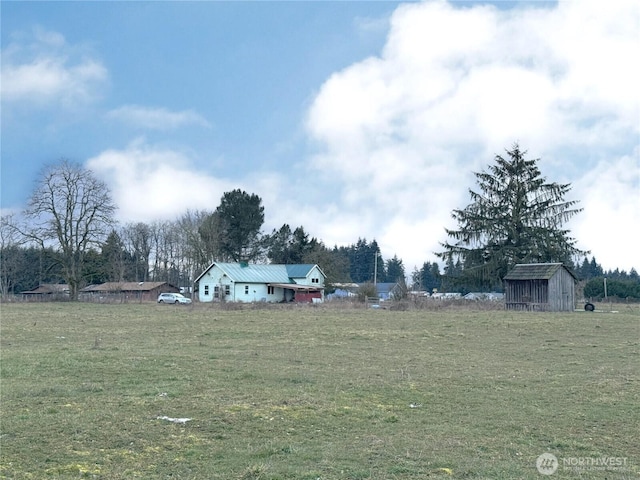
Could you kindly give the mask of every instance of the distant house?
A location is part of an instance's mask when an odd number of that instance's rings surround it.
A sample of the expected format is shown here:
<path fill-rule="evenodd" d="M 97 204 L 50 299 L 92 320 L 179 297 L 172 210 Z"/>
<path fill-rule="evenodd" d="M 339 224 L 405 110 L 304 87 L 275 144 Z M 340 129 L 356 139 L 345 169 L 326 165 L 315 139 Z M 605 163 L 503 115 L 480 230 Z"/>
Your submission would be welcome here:
<path fill-rule="evenodd" d="M 79 294 L 85 298 L 104 297 L 102 298 L 111 297 L 129 301 L 133 300 L 138 301 L 155 301 L 160 293 L 179 293 L 180 289 L 166 282 L 107 282 L 99 285 L 91 285 L 82 289 Z"/>
<path fill-rule="evenodd" d="M 454 300 L 462 298 L 462 294 L 457 292 L 434 292 L 431 297 L 435 299 L 446 300 Z"/>
<path fill-rule="evenodd" d="M 24 300 L 54 300 L 68 298 L 70 293 L 69 285 L 65 284 L 42 284 L 31 290 L 20 292 Z"/>
<path fill-rule="evenodd" d="M 317 264 L 298 264 L 286 265 L 280 264 L 260 265 L 244 263 L 233 263 L 213 262 L 195 281 L 198 291 L 198 299 L 202 302 L 227 301 L 236 302 L 320 302 L 324 300 L 324 287 L 326 276 Z"/>
<path fill-rule="evenodd" d="M 560 263 L 541 263 L 537 264 L 517 264 L 504 278 L 505 307 L 509 310 L 550 311 L 573 311 L 575 307 L 575 285 L 577 278 L 567 267 Z"/>
<path fill-rule="evenodd" d="M 504 294 L 497 292 L 471 292 L 464 295 L 464 299 L 468 300 L 481 301 L 500 301 L 504 300 Z"/>
<path fill-rule="evenodd" d="M 388 300 L 400 297 L 402 293 L 400 285 L 397 283 L 386 283 L 376 283 L 375 286 L 380 300 Z"/>
<path fill-rule="evenodd" d="M 334 289 L 332 293 L 326 295 L 326 298 L 329 300 L 349 298 L 355 297 L 360 287 L 360 285 L 356 283 L 332 283 L 331 285 Z"/>

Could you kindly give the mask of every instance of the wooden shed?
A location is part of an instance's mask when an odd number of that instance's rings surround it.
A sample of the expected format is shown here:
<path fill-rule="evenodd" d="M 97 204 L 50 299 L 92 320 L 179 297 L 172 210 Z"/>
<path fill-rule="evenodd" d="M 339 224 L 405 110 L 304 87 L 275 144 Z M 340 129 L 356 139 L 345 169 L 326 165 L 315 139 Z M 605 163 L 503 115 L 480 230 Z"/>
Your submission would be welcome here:
<path fill-rule="evenodd" d="M 575 307 L 575 284 L 577 279 L 570 269 L 561 263 L 539 263 L 535 264 L 517 264 L 504 278 L 505 306 L 507 310 L 546 311 L 573 311 Z"/>
<path fill-rule="evenodd" d="M 21 292 L 22 298 L 29 301 L 45 301 L 69 299 L 69 286 L 66 284 L 41 284 L 32 290 L 30 290 Z"/>
<path fill-rule="evenodd" d="M 179 293 L 180 289 L 166 282 L 107 282 L 102 284 L 89 286 L 82 289 L 80 293 L 84 299 L 114 300 L 121 301 L 155 301 L 157 297 L 160 293 Z"/>

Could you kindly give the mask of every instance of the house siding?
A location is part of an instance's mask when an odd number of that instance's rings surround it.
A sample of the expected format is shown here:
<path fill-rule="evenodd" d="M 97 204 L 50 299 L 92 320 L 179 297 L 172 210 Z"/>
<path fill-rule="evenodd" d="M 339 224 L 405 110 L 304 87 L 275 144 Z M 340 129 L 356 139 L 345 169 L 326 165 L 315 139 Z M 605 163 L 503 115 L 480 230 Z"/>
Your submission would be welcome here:
<path fill-rule="evenodd" d="M 317 265 L 254 265 L 247 267 L 241 267 L 237 264 L 214 263 L 197 279 L 198 287 L 198 293 L 197 297 L 200 302 L 227 301 L 236 302 L 268 302 L 272 303 L 293 301 L 295 296 L 296 301 L 307 297 L 288 288 L 269 284 L 280 284 L 303 285 L 320 291 L 313 297 L 322 300 L 324 296 L 324 275 Z"/>
<path fill-rule="evenodd" d="M 199 282 L 198 300 L 201 302 L 211 302 L 215 300 L 219 301 L 223 296 L 225 300 L 232 300 L 236 296 L 235 288 L 236 286 L 226 274 L 216 265 L 214 265 Z M 228 285 L 230 294 L 226 296 L 226 288 Z"/>

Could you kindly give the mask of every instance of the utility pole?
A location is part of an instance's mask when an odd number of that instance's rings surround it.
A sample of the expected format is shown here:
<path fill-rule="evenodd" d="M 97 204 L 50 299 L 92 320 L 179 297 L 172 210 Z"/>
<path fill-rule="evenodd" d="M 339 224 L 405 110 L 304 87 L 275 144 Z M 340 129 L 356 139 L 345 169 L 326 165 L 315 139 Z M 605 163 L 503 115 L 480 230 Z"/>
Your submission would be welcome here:
<path fill-rule="evenodd" d="M 377 264 L 378 252 L 376 252 L 374 258 L 374 285 L 377 285 Z"/>

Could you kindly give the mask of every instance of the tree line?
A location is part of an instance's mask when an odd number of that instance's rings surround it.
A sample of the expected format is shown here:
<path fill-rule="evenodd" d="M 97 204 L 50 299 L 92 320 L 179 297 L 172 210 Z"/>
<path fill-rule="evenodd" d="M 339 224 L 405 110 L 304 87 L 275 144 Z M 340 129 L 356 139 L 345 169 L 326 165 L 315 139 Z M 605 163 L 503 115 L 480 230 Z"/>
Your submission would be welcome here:
<path fill-rule="evenodd" d="M 310 236 L 303 227 L 285 224 L 269 233 L 263 233 L 264 209 L 260 196 L 237 189 L 224 194 L 215 210 L 188 211 L 173 221 L 142 222 L 119 225 L 114 221 L 116 208 L 107 186 L 79 164 L 64 160 L 43 168 L 27 206 L 20 216 L 3 216 L 0 225 L 0 292 L 5 295 L 31 289 L 42 283 L 68 283 L 73 300 L 84 285 L 113 281 L 165 281 L 180 287 L 190 287 L 197 276 L 214 261 L 273 263 L 317 263 L 326 274 L 328 283 L 405 282 L 405 267 L 398 256 L 385 260 L 376 241 L 360 238 L 352 245 L 328 247 L 322 240 Z M 469 189 L 470 203 L 465 208 L 453 210 L 451 215 L 457 228 L 445 229 L 448 239 L 435 254 L 444 265 L 443 272 L 437 262 L 427 262 L 410 274 L 411 288 L 431 292 L 501 291 L 503 276 L 517 263 L 561 262 L 573 269 L 577 277 L 589 280 L 605 276 L 595 259 L 576 247 L 577 242 L 562 225 L 581 211 L 576 200 L 565 200 L 571 185 L 546 181 L 537 165 L 539 159 L 528 159 L 516 143 L 504 156 L 498 155 L 486 169 L 475 173 L 477 189 Z M 637 272 L 616 272 L 607 272 L 611 280 L 638 283 Z"/>
<path fill-rule="evenodd" d="M 567 265 L 575 275 L 578 281 L 584 285 L 584 296 L 596 300 L 604 299 L 605 295 L 604 285 L 607 278 L 607 296 L 625 299 L 640 299 L 640 276 L 634 267 L 628 272 L 617 268 L 613 270 L 604 270 L 593 256 L 590 261 L 586 256 L 581 263 Z M 466 284 L 462 279 L 462 266 L 460 262 L 448 262 L 442 272 L 438 263 L 425 262 L 420 268 L 415 268 L 411 275 L 412 289 L 430 292 L 456 292 L 464 294 L 474 291 L 475 283 Z M 497 292 L 503 291 L 501 288 L 497 288 Z"/>
<path fill-rule="evenodd" d="M 176 286 L 191 287 L 195 278 L 214 261 L 243 261 L 293 264 L 298 263 L 320 264 L 330 283 L 394 282 L 404 275 L 404 266 L 397 256 L 385 261 L 381 256 L 377 242 L 360 239 L 353 245 L 329 248 L 321 241 L 308 235 L 302 226 L 292 229 L 286 224 L 279 229 L 253 240 L 250 249 L 242 249 L 243 256 L 224 252 L 223 242 L 216 248 L 210 239 L 216 230 L 211 230 L 214 212 L 201 211 L 188 211 L 174 221 L 138 222 L 113 228 L 99 247 L 90 249 L 84 254 L 79 284 L 83 286 L 108 282 L 125 282 L 165 281 Z M 64 255 L 57 248 L 21 244 L 17 242 L 6 242 L 6 235 L 0 251 L 2 260 L 0 284 L 5 295 L 29 290 L 41 284 L 68 282 L 64 267 Z"/>
<path fill-rule="evenodd" d="M 125 282 L 164 281 L 180 287 L 191 287 L 198 275 L 214 261 L 231 262 L 311 263 L 320 265 L 330 283 L 380 281 L 395 281 L 404 275 L 404 266 L 397 256 L 385 262 L 376 243 L 360 239 L 353 245 L 329 248 L 322 241 L 309 236 L 302 225 L 292 229 L 287 223 L 268 234 L 263 232 L 264 208 L 260 197 L 238 189 L 224 193 L 217 208 L 213 210 L 188 211 L 173 221 L 141 222 L 117 225 L 113 218 L 115 210 L 108 188 L 78 164 L 64 160 L 45 169 L 21 218 L 3 215 L 0 227 L 0 287 L 3 295 L 18 293 L 45 283 L 68 283 L 72 298 L 77 298 L 79 290 L 86 285 L 108 282 Z"/>

